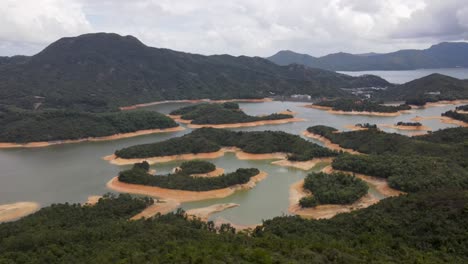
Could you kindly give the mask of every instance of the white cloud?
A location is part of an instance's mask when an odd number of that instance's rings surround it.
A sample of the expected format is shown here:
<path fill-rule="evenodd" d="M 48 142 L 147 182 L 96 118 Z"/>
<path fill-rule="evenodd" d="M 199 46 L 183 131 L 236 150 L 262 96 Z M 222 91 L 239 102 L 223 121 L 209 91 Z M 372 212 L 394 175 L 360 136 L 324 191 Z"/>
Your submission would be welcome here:
<path fill-rule="evenodd" d="M 371 51 L 384 52 L 404 48 L 423 48 L 440 40 L 466 38 L 468 5 L 466 0 L 365 0 L 292 0 L 288 1 L 274 0 L 234 0 L 228 1 L 206 0 L 66 0 L 24 0 L 20 1 L 4 0 L 0 4 L 0 52 L 11 48 L 14 43 L 37 43 L 41 46 L 62 36 L 77 35 L 84 32 L 104 31 L 136 36 L 148 45 L 204 54 L 218 54 L 222 53 L 268 56 L 281 49 L 289 49 L 314 55 L 321 55 L 338 51 L 355 52 L 366 52 Z M 2 48 L 1 41 L 9 41 L 10 46 Z"/>

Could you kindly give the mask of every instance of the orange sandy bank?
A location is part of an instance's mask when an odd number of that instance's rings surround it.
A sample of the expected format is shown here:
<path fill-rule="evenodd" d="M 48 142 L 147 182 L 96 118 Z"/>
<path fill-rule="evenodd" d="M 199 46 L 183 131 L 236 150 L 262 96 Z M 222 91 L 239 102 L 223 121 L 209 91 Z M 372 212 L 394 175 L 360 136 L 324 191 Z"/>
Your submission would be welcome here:
<path fill-rule="evenodd" d="M 452 101 L 446 100 L 435 102 L 430 102 L 426 103 L 423 107 L 425 108 L 434 107 L 439 107 L 449 105 L 466 104 L 468 103 L 468 100 L 464 99 L 460 100 L 450 100 Z"/>
<path fill-rule="evenodd" d="M 443 116 L 432 116 L 426 117 L 416 116 L 416 117 L 411 119 L 411 121 L 415 121 L 418 122 L 424 120 L 438 120 L 443 123 L 450 124 L 452 124 L 463 127 L 468 127 L 468 123 L 458 120 L 453 119 L 449 117 Z"/>
<path fill-rule="evenodd" d="M 180 190 L 168 189 L 158 187 L 124 183 L 119 181 L 116 176 L 107 183 L 107 187 L 115 191 L 122 192 L 145 195 L 164 199 L 175 200 L 179 202 L 188 202 L 212 199 L 217 199 L 226 197 L 231 195 L 237 191 L 251 189 L 255 187 L 257 183 L 263 180 L 267 177 L 267 173 L 261 172 L 258 174 L 250 178 L 249 182 L 221 189 L 200 192 Z"/>
<path fill-rule="evenodd" d="M 218 100 L 202 99 L 190 100 L 172 100 L 158 101 L 128 106 L 120 107 L 120 110 L 130 110 L 149 106 L 162 104 L 169 103 L 191 103 L 210 102 L 215 103 L 236 102 L 250 102 L 254 103 L 261 102 L 269 102 L 274 100 L 271 98 L 264 98 L 262 99 L 240 99 Z"/>
<path fill-rule="evenodd" d="M 322 219 L 326 219 L 331 218 L 336 215 L 340 213 L 344 213 L 359 209 L 365 208 L 378 202 L 379 200 L 371 195 L 367 194 L 354 203 L 347 205 L 335 205 L 329 204 L 325 205 L 321 205 L 311 208 L 302 208 L 299 204 L 299 200 L 304 197 L 311 195 L 311 193 L 303 189 L 304 179 L 291 185 L 290 188 L 289 206 L 288 211 L 293 214 L 301 216 L 305 218 Z"/>
<path fill-rule="evenodd" d="M 247 225 L 237 224 L 230 221 L 221 217 L 219 217 L 214 221 L 216 227 L 220 227 L 223 224 L 229 224 L 236 229 L 236 232 L 241 231 L 250 230 L 254 230 L 257 226 L 261 226 L 263 224 L 257 224 Z"/>
<path fill-rule="evenodd" d="M 146 208 L 142 211 L 136 215 L 131 218 L 130 220 L 137 220 L 143 218 L 150 218 L 154 216 L 159 213 L 163 215 L 171 212 L 178 208 L 180 205 L 179 201 L 167 199 L 169 200 L 162 200 L 154 201 L 156 202 L 152 205 Z"/>
<path fill-rule="evenodd" d="M 368 130 L 368 128 L 358 126 L 349 124 L 350 125 L 344 125 L 344 128 L 348 129 L 352 131 L 357 131 Z"/>
<path fill-rule="evenodd" d="M 346 149 L 339 146 L 339 145 L 332 142 L 328 139 L 322 136 L 308 132 L 309 131 L 304 131 L 302 134 L 307 137 L 321 141 L 327 148 L 338 151 L 342 151 L 347 152 L 353 154 L 363 154 L 361 153 L 351 149 Z"/>
<path fill-rule="evenodd" d="M 283 124 L 295 122 L 302 122 L 307 120 L 300 118 L 290 118 L 274 120 L 266 120 L 251 122 L 240 123 L 224 124 L 191 124 L 192 120 L 185 120 L 180 117 L 181 116 L 172 115 L 168 115 L 168 117 L 172 118 L 174 121 L 186 124 L 190 128 L 207 128 L 205 127 L 222 129 L 227 128 L 252 127 L 257 126 Z"/>
<path fill-rule="evenodd" d="M 333 158 L 317 158 L 307 161 L 297 161 L 281 160 L 272 162 L 272 164 L 281 166 L 299 168 L 297 169 L 305 170 L 309 170 L 313 168 L 320 163 L 329 163 L 333 161 Z"/>
<path fill-rule="evenodd" d="M 21 144 L 17 143 L 0 143 L 0 148 L 29 148 L 44 147 L 53 145 L 74 143 L 89 142 L 108 141 L 139 136 L 157 133 L 164 133 L 181 131 L 186 128 L 179 126 L 178 127 L 162 129 L 154 129 L 142 130 L 134 132 L 117 134 L 108 136 L 98 137 L 90 137 L 81 139 L 73 140 L 65 140 L 45 142 L 33 142 Z"/>
<path fill-rule="evenodd" d="M 389 117 L 398 116 L 404 113 L 410 113 L 413 111 L 409 110 L 403 110 L 395 112 L 388 113 L 386 112 L 379 112 L 359 111 L 349 111 L 335 110 L 331 107 L 312 105 L 305 105 L 304 107 L 322 110 L 326 110 L 328 113 L 340 115 L 359 115 L 372 116 L 376 116 Z"/>
<path fill-rule="evenodd" d="M 197 218 L 203 221 L 208 221 L 209 217 L 213 214 L 219 212 L 221 212 L 228 209 L 240 206 L 239 204 L 233 203 L 227 203 L 223 204 L 215 204 L 207 207 L 192 209 L 186 211 L 186 215 L 192 218 Z"/>
<path fill-rule="evenodd" d="M 379 124 L 380 127 L 390 128 L 393 129 L 402 130 L 419 131 L 427 131 L 431 130 L 431 128 L 423 125 L 421 126 L 405 126 L 399 125 L 383 124 Z"/>
<path fill-rule="evenodd" d="M 94 195 L 90 196 L 88 196 L 87 201 L 84 205 L 87 205 L 92 206 L 96 204 L 102 196 Z"/>
<path fill-rule="evenodd" d="M 224 174 L 225 170 L 222 168 L 216 168 L 216 169 L 210 172 L 206 173 L 195 174 L 191 174 L 192 177 L 217 177 L 223 174 Z"/>
<path fill-rule="evenodd" d="M 40 204 L 33 202 L 18 202 L 16 203 L 6 204 L 0 205 L 0 223 L 3 222 L 11 221 L 16 220 L 23 217 L 35 212 L 36 211 L 40 208 Z"/>

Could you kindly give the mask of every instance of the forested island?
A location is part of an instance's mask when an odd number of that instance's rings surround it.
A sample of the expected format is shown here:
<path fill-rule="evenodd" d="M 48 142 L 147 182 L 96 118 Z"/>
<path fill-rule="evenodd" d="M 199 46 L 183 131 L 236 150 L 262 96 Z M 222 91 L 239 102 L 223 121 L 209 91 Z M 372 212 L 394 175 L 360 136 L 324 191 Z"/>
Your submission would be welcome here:
<path fill-rule="evenodd" d="M 189 175 L 196 174 L 202 174 L 211 172 L 215 170 L 216 166 L 212 163 L 207 161 L 197 160 L 193 160 L 191 161 L 187 161 L 182 163 L 179 167 L 180 171 L 184 173 Z"/>
<path fill-rule="evenodd" d="M 115 157 L 126 159 L 145 158 L 186 154 L 208 153 L 218 151 L 223 147 L 236 147 L 247 153 L 257 154 L 274 153 L 281 152 L 288 153 L 288 159 L 292 161 L 305 161 L 315 158 L 336 156 L 337 152 L 328 149 L 308 141 L 298 136 L 279 131 L 243 132 L 238 132 L 220 129 L 208 128 L 201 128 L 183 136 L 169 139 L 161 142 L 133 146 L 115 151 Z"/>
<path fill-rule="evenodd" d="M 350 204 L 356 201 L 367 193 L 368 187 L 366 183 L 355 177 L 341 172 L 328 174 L 321 172 L 317 173 L 312 173 L 308 174 L 304 181 L 304 189 L 312 192 L 311 196 L 304 197 L 299 201 L 300 207 L 313 207 L 322 204 Z"/>
<path fill-rule="evenodd" d="M 259 170 L 254 168 L 246 169 L 238 169 L 234 172 L 214 177 L 207 178 L 199 177 L 192 177 L 191 175 L 194 171 L 181 170 L 172 174 L 164 175 L 151 175 L 149 172 L 149 164 L 145 162 L 134 164 L 132 168 L 128 170 L 121 171 L 118 177 L 119 181 L 126 183 L 151 186 L 155 186 L 168 189 L 183 190 L 200 192 L 220 189 L 249 182 L 250 178 L 259 174 Z"/>
<path fill-rule="evenodd" d="M 467 123 L 468 123 L 468 114 L 466 113 L 460 113 L 457 111 L 456 111 L 451 110 L 441 114 L 443 115 L 441 116 L 447 117 L 460 121 Z"/>
<path fill-rule="evenodd" d="M 181 119 L 189 121 L 192 124 L 229 124 L 246 123 L 262 121 L 282 120 L 291 119 L 294 117 L 288 114 L 276 114 L 278 113 L 262 116 L 249 116 L 242 111 L 237 103 L 228 102 L 220 104 L 214 103 L 210 104 L 206 103 L 184 107 L 171 112 L 170 116 L 180 116 Z"/>
<path fill-rule="evenodd" d="M 418 127 L 422 126 L 423 125 L 419 122 L 404 122 L 400 121 L 398 122 L 394 125 L 399 126 L 403 126 Z"/>
<path fill-rule="evenodd" d="M 367 100 L 351 99 L 341 98 L 343 99 L 329 100 L 323 100 L 314 104 L 308 107 L 317 108 L 314 106 L 318 106 L 318 108 L 331 109 L 329 110 L 348 112 L 364 112 L 387 113 L 397 113 L 403 110 L 409 110 L 412 108 L 408 105 L 404 104 L 396 106 L 384 105 L 380 103 Z"/>
<path fill-rule="evenodd" d="M 168 117 L 157 112 L 140 110 L 136 111 L 122 111 L 98 113 L 82 112 L 67 110 L 59 110 L 27 111 L 5 107 L 0 107 L 0 125 L 2 128 L 0 132 L 0 142 L 16 143 L 21 144 L 31 142 L 45 142 L 71 140 L 77 140 L 89 138 L 96 138 L 110 136 L 118 134 L 130 133 L 145 130 L 161 130 L 162 133 L 164 130 L 177 128 L 178 124 Z"/>
<path fill-rule="evenodd" d="M 468 153 L 464 143 L 468 138 L 468 128 L 451 128 L 437 131 L 424 136 L 409 137 L 398 134 L 392 134 L 376 130 L 355 131 L 339 133 L 333 133 L 336 129 L 324 126 L 316 126 L 306 129 L 311 133 L 318 134 L 345 148 L 353 149 L 369 155 L 351 155 L 347 154 L 338 156 L 333 162 L 333 168 L 378 177 L 387 178 L 390 186 L 393 188 L 407 192 L 414 192 L 445 187 L 460 188 L 468 188 L 468 162 L 467 157 Z"/>
<path fill-rule="evenodd" d="M 454 189 L 442 189 L 435 192 L 424 192 L 386 199 L 371 207 L 346 214 L 341 214 L 329 220 L 307 220 L 294 216 L 284 216 L 264 221 L 263 225 L 255 229 L 248 236 L 244 233 L 236 234 L 228 224 L 216 227 L 213 222 L 202 222 L 196 219 L 188 220 L 183 212 L 160 216 L 147 220 L 127 221 L 133 216 L 151 204 L 152 200 L 124 195 L 117 196 L 106 195 L 94 206 L 82 206 L 78 204 L 56 204 L 42 209 L 38 212 L 18 221 L 0 225 L 0 263 L 113 263 L 123 260 L 131 260 L 136 263 L 155 262 L 165 263 L 190 262 L 200 263 L 227 262 L 261 262 L 266 263 L 309 262 L 313 260 L 324 263 L 334 262 L 339 263 L 392 262 L 463 263 L 468 261 L 468 242 L 463 236 L 468 230 L 466 223 L 466 206 L 468 199 L 466 191 Z"/>

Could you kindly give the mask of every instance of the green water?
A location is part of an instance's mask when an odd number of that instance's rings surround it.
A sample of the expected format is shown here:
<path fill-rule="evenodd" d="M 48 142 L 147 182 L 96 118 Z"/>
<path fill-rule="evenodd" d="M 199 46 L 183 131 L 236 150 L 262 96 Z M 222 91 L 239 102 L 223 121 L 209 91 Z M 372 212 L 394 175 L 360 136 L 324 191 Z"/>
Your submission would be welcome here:
<path fill-rule="evenodd" d="M 84 202 L 89 195 L 102 194 L 109 191 L 104 185 L 123 168 L 108 163 L 101 158 L 121 148 L 133 145 L 165 140 L 169 138 L 182 135 L 192 130 L 188 129 L 180 132 L 164 134 L 156 134 L 105 142 L 94 142 L 53 146 L 44 148 L 0 150 L 0 204 L 22 201 L 37 201 L 43 206 L 59 202 Z M 271 165 L 271 161 L 253 161 L 237 160 L 234 154 L 228 153 L 223 157 L 211 161 L 228 172 L 241 167 L 255 167 L 267 172 L 269 176 L 252 190 L 239 192 L 227 198 L 182 204 L 184 209 L 206 206 L 216 203 L 234 202 L 241 206 L 217 214 L 212 217 L 221 217 L 239 224 L 255 224 L 267 219 L 287 213 L 289 189 L 291 184 L 305 177 L 307 172 L 295 169 Z M 321 124 L 332 126 L 344 130 L 344 125 L 359 123 L 393 124 L 399 121 L 408 121 L 417 115 L 422 116 L 440 116 L 441 113 L 454 108 L 455 106 L 436 107 L 418 110 L 413 113 L 395 117 L 377 117 L 334 115 L 318 110 L 301 107 L 305 103 L 281 102 L 267 102 L 263 103 L 240 103 L 241 108 L 247 113 L 253 115 L 272 113 L 289 109 L 298 113 L 298 117 L 307 119 L 307 121 L 280 125 L 274 125 L 236 129 L 245 131 L 258 130 L 280 130 L 295 134 L 299 134 L 309 126 Z M 167 113 L 185 104 L 176 104 L 170 103 L 146 108 Z M 429 120 L 421 122 L 434 130 L 454 126 L 441 123 L 437 120 Z M 174 162 L 152 166 L 160 173 L 168 172 L 181 162 Z M 386 131 L 399 132 L 395 130 L 386 129 Z"/>

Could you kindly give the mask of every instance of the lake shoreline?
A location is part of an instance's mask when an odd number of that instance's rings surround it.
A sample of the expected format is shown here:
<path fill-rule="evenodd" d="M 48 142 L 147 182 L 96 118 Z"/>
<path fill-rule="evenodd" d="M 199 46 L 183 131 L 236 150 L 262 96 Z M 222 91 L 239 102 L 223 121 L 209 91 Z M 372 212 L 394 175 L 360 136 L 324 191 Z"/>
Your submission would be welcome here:
<path fill-rule="evenodd" d="M 271 98 L 261 98 L 259 99 L 224 99 L 219 100 L 203 99 L 195 99 L 189 100 L 191 99 L 181 100 L 173 100 L 155 101 L 146 103 L 138 104 L 127 106 L 119 107 L 120 110 L 134 110 L 134 109 L 146 107 L 156 105 L 170 103 L 199 103 L 203 102 L 216 103 L 237 102 L 259 103 L 264 102 L 269 102 L 274 100 Z"/>
<path fill-rule="evenodd" d="M 39 210 L 41 208 L 40 207 L 39 203 L 33 202 L 15 202 L 17 203 L 4 204 L 0 205 L 0 223 L 14 221 L 24 217 L 33 213 Z"/>
<path fill-rule="evenodd" d="M 109 141 L 122 139 L 152 134 L 161 133 L 165 133 L 176 132 L 185 130 L 185 128 L 181 126 L 176 127 L 160 129 L 154 129 L 140 130 L 133 132 L 123 133 L 106 136 L 98 137 L 91 137 L 79 139 L 68 140 L 46 141 L 39 142 L 17 143 L 12 143 L 6 142 L 0 143 L 0 149 L 17 148 L 36 148 L 52 146 L 54 145 L 71 144 L 87 142 L 92 142 Z"/>
<path fill-rule="evenodd" d="M 268 120 L 263 120 L 250 122 L 238 123 L 216 124 L 191 124 L 192 120 L 188 120 L 182 119 L 180 115 L 166 115 L 171 118 L 175 121 L 180 123 L 187 124 L 187 127 L 195 129 L 202 128 L 212 128 L 221 129 L 230 128 L 251 127 L 267 125 L 273 125 L 290 123 L 297 122 L 303 122 L 307 119 L 299 118 L 294 118 L 296 117 L 282 119 Z"/>

